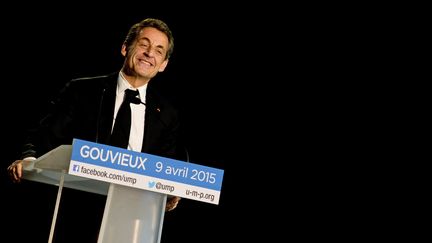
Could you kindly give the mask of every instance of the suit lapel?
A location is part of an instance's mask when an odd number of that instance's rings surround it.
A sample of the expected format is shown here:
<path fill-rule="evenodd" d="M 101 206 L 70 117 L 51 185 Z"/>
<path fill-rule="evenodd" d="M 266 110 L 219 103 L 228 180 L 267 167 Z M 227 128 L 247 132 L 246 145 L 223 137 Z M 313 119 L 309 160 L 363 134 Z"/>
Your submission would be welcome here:
<path fill-rule="evenodd" d="M 160 119 L 161 119 L 160 115 L 161 109 L 157 97 L 151 90 L 149 85 L 146 95 L 146 103 L 144 136 L 142 148 L 142 152 L 152 152 L 151 144 L 156 144 L 155 142 L 160 134 Z"/>
<path fill-rule="evenodd" d="M 105 89 L 102 100 L 100 119 L 99 126 L 99 141 L 102 143 L 107 143 L 109 140 L 109 135 L 110 137 L 112 127 L 115 103 L 116 92 L 117 76 L 113 75 L 108 77 L 105 85 Z"/>
<path fill-rule="evenodd" d="M 148 152 L 152 151 L 152 145 L 157 143 L 162 130 L 167 126 L 161 122 L 161 111 L 159 99 L 149 86 L 146 93 L 146 103 L 144 137 L 142 147 L 142 152 Z M 113 123 L 113 119 L 115 103 L 117 82 L 117 75 L 112 75 L 107 78 L 105 84 L 105 90 L 103 93 L 102 98 L 100 119 L 98 131 L 99 137 L 98 139 L 99 143 L 107 144 L 109 140 Z"/>

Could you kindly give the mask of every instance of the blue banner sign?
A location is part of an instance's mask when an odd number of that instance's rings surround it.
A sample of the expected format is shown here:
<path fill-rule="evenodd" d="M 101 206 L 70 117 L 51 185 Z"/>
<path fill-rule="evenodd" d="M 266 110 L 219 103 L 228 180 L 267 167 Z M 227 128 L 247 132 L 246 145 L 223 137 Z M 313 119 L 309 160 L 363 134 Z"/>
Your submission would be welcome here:
<path fill-rule="evenodd" d="M 78 139 L 74 139 L 72 147 L 72 155 L 69 170 L 69 174 L 138 188 L 210 203 L 214 204 L 218 204 L 223 178 L 223 170 L 182 161 L 149 154 L 86 141 Z"/>

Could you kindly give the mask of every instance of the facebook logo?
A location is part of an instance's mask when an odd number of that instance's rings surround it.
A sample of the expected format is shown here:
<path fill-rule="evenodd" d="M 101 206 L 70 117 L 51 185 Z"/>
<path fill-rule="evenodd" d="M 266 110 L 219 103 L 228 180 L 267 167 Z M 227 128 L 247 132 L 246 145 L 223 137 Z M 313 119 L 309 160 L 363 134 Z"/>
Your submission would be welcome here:
<path fill-rule="evenodd" d="M 79 170 L 79 165 L 73 165 L 73 170 L 74 172 L 78 172 Z"/>

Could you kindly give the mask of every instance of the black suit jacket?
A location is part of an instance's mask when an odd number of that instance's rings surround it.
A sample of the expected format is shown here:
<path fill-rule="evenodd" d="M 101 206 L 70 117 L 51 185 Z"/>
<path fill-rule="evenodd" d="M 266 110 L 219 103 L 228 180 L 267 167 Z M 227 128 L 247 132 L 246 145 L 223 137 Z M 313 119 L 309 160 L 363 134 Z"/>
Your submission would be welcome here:
<path fill-rule="evenodd" d="M 118 72 L 104 76 L 77 79 L 70 81 L 60 93 L 56 100 L 52 101 L 52 108 L 49 113 L 40 123 L 36 128 L 31 131 L 22 153 L 22 158 L 31 156 L 38 157 L 62 144 L 71 144 L 74 137 L 75 138 L 106 144 L 109 140 L 113 120 Z M 144 136 L 142 148 L 141 152 L 167 157 L 180 159 L 177 155 L 180 123 L 177 110 L 165 99 L 154 91 L 150 83 L 147 88 Z"/>

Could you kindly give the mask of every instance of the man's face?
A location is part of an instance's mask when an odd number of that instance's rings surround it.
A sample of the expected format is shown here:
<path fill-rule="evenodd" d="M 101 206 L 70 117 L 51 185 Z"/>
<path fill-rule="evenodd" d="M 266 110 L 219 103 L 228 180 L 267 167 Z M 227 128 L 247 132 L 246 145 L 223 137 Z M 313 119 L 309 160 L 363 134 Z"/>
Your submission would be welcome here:
<path fill-rule="evenodd" d="M 125 66 L 127 74 L 133 76 L 144 79 L 148 81 L 155 76 L 159 72 L 163 72 L 169 60 L 165 59 L 167 53 L 169 44 L 167 36 L 163 32 L 151 27 L 147 27 L 142 29 L 137 39 L 127 51 L 125 46 L 123 44 L 122 50 L 122 54 L 126 57 Z"/>

